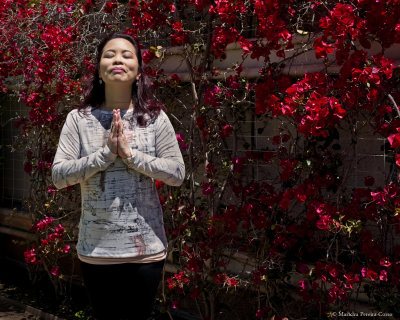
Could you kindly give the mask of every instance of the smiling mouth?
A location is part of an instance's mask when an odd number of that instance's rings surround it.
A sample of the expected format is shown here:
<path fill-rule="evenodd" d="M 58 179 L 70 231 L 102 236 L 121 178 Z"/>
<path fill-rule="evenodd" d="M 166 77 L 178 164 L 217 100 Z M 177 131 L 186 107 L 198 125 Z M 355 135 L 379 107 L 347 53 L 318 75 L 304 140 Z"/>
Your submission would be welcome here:
<path fill-rule="evenodd" d="M 110 71 L 117 73 L 125 72 L 125 70 L 121 68 L 114 68 Z"/>

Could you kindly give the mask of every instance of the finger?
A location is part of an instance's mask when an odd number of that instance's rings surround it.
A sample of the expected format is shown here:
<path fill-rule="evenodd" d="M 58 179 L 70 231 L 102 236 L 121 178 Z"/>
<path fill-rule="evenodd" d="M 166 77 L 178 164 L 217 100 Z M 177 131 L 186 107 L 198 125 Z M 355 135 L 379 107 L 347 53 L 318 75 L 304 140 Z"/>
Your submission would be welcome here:
<path fill-rule="evenodd" d="M 117 109 L 116 114 L 116 118 L 119 123 L 121 119 L 120 115 L 120 111 L 121 110 Z"/>
<path fill-rule="evenodd" d="M 116 131 L 117 127 L 116 126 L 116 122 L 114 121 L 112 121 L 111 126 L 111 134 L 114 138 Z"/>
<path fill-rule="evenodd" d="M 117 119 L 119 123 L 119 134 L 123 134 L 123 122 L 121 116 L 120 111 L 118 108 L 117 115 Z"/>
<path fill-rule="evenodd" d="M 113 137 L 116 137 L 118 134 L 118 128 L 117 115 L 114 109 L 113 112 L 113 116 L 112 127 L 112 131 Z"/>
<path fill-rule="evenodd" d="M 121 120 L 118 120 L 118 133 L 120 137 L 123 133 L 123 125 Z"/>

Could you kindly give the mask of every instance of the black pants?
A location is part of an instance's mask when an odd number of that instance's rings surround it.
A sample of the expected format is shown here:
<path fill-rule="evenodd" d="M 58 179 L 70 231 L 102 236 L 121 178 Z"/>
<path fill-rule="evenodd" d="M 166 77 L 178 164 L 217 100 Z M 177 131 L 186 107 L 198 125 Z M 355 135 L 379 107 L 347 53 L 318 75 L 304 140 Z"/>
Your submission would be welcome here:
<path fill-rule="evenodd" d="M 161 277 L 164 261 L 150 263 L 130 263 L 110 265 L 94 265 L 81 262 L 81 267 L 84 281 L 96 319 L 107 320 L 132 319 L 137 320 L 145 320 L 150 316 Z"/>

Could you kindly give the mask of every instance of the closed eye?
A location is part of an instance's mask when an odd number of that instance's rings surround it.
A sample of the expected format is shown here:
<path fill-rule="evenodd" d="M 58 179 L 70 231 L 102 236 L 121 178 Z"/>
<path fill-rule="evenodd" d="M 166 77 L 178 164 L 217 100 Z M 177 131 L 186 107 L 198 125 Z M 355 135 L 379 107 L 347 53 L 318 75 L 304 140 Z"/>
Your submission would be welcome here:
<path fill-rule="evenodd" d="M 132 52 L 128 50 L 124 50 L 122 53 L 122 56 L 127 59 L 130 59 L 134 57 L 133 53 Z M 107 50 L 103 55 L 104 58 L 111 58 L 115 56 L 115 51 L 113 50 Z"/>

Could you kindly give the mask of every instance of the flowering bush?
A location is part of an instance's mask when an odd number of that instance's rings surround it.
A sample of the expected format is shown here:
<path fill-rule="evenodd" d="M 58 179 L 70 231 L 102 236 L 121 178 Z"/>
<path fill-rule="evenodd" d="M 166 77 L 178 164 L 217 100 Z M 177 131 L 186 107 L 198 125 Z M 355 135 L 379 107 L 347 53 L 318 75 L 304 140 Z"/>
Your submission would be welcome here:
<path fill-rule="evenodd" d="M 27 250 L 24 253 L 26 263 L 34 265 L 42 265 L 47 273 L 51 275 L 51 280 L 55 288 L 57 294 L 62 293 L 62 284 L 58 279 L 60 276 L 60 270 L 59 261 L 61 257 L 68 253 L 69 253 L 71 246 L 63 241 L 66 239 L 64 227 L 60 224 L 57 225 L 53 217 L 45 217 L 44 219 L 31 226 L 31 232 L 37 233 L 40 243 L 35 243 Z"/>
<path fill-rule="evenodd" d="M 176 308 L 185 297 L 194 301 L 204 320 L 228 317 L 266 319 L 278 314 L 314 318 L 321 318 L 329 311 L 351 309 L 350 301 L 359 301 L 360 292 L 364 293 L 376 309 L 399 315 L 400 246 L 398 242 L 400 229 L 399 179 L 396 175 L 399 164 L 400 122 L 396 101 L 400 101 L 398 67 L 385 53 L 400 42 L 400 2 L 390 0 L 327 1 L 261 0 L 191 0 L 176 2 L 165 0 L 121 1 L 60 0 L 49 1 L 7 0 L 0 4 L 1 33 L 0 52 L 3 62 L 0 71 L 0 85 L 4 93 L 18 95 L 29 109 L 29 118 L 22 118 L 15 124 L 21 128 L 24 142 L 35 141 L 35 148 L 28 151 L 24 170 L 32 176 L 34 192 L 27 206 L 37 222 L 35 230 L 40 236 L 39 242 L 25 253 L 27 262 L 35 264 L 49 257 L 69 251 L 60 240 L 64 234 L 46 215 L 65 220 L 73 210 L 68 207 L 79 200 L 75 189 L 57 191 L 50 185 L 49 172 L 60 128 L 66 114 L 82 98 L 82 85 L 94 68 L 91 58 L 99 37 L 112 30 L 121 29 L 142 39 L 147 73 L 151 76 L 160 98 L 167 104 L 178 132 L 177 137 L 186 161 L 187 179 L 182 189 L 172 189 L 160 183 L 156 184 L 164 210 L 172 260 L 180 269 L 166 279 L 166 301 Z M 348 183 L 357 144 L 360 140 L 360 122 L 378 138 L 388 140 L 382 147 L 390 163 L 391 173 L 385 183 L 368 173 L 362 178 L 364 185 Z M 187 81 L 182 81 L 179 75 L 163 73 L 162 63 L 168 59 L 167 46 L 179 46 L 183 65 L 187 66 Z M 260 135 L 274 123 L 282 124 L 270 137 L 265 137 L 266 147 L 256 148 L 256 127 L 252 128 L 252 139 L 241 144 L 243 125 L 246 121 L 265 124 L 257 129 Z M 317 68 L 290 78 L 290 65 L 297 58 L 311 53 L 315 56 Z M 233 44 L 240 52 L 240 60 L 223 70 L 218 63 L 227 58 Z M 247 61 L 258 61 L 260 68 L 255 79 L 248 77 Z M 240 307 L 241 292 L 250 292 L 252 297 L 243 311 Z M 254 169 L 264 168 L 269 173 L 267 179 L 257 179 Z M 303 309 L 289 308 L 301 298 Z M 56 274 L 55 260 L 48 273 Z M 241 268 L 233 267 L 236 260 L 241 261 Z M 230 301 L 229 308 L 224 308 L 222 301 Z"/>

